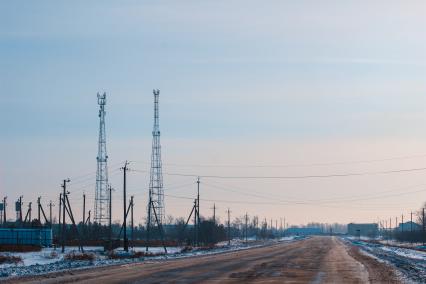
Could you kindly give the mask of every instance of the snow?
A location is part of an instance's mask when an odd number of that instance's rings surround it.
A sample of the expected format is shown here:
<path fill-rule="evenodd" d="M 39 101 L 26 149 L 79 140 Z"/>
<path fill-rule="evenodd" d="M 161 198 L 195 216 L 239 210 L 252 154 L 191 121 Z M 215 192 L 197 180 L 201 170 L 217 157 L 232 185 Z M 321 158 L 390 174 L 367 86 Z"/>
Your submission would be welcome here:
<path fill-rule="evenodd" d="M 380 248 L 385 251 L 390 251 L 404 257 L 415 259 L 424 260 L 426 261 L 426 252 L 414 250 L 412 249 L 408 249 L 396 247 L 392 247 L 384 246 Z"/>
<path fill-rule="evenodd" d="M 371 256 L 380 261 L 385 262 L 393 266 L 398 273 L 409 283 L 426 283 L 426 252 L 420 251 L 415 249 L 398 247 L 396 246 L 388 245 L 384 242 L 375 242 L 361 241 L 357 239 L 347 237 L 342 239 L 356 246 L 365 254 Z"/>

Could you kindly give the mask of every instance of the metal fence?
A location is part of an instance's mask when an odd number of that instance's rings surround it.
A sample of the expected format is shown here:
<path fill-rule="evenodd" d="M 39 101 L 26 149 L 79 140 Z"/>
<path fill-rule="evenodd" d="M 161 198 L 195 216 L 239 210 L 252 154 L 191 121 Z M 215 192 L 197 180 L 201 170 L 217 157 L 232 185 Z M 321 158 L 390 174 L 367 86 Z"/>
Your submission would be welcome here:
<path fill-rule="evenodd" d="M 0 228 L 0 245 L 28 245 L 47 246 L 51 246 L 53 237 L 52 233 L 52 229 L 44 229 L 46 228 L 38 229 L 32 229 L 10 228 Z"/>

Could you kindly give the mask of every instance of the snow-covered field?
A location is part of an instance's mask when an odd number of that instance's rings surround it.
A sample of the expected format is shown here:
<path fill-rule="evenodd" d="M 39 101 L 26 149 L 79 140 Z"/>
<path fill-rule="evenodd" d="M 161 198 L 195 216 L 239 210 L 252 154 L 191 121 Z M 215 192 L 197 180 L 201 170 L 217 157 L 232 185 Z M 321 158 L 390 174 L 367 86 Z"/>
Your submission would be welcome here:
<path fill-rule="evenodd" d="M 45 248 L 38 252 L 16 253 L 1 253 L 16 256 L 22 257 L 22 262 L 17 264 L 4 264 L 0 265 L 0 280 L 9 277 L 42 274 L 57 271 L 109 265 L 142 262 L 147 259 L 160 261 L 163 259 L 178 258 L 221 253 L 223 252 L 239 250 L 268 245 L 275 242 L 292 242 L 301 238 L 299 237 L 287 237 L 277 241 L 261 241 L 249 240 L 247 243 L 241 240 L 237 239 L 232 240 L 229 247 L 227 242 L 218 243 L 215 248 L 206 250 L 193 248 L 195 249 L 181 253 L 182 247 L 167 247 L 167 256 L 163 255 L 137 258 L 111 259 L 103 251 L 103 247 L 84 247 L 85 252 L 94 254 L 95 258 L 93 261 L 86 260 L 82 261 L 72 261 L 64 259 L 65 254 L 72 252 L 78 252 L 78 247 L 67 247 L 63 255 L 60 248 Z M 156 254 L 165 252 L 162 247 L 150 247 L 148 251 Z M 138 247 L 134 248 L 134 252 L 145 251 L 145 247 Z M 124 249 L 120 248 L 115 251 L 118 254 L 122 253 Z"/>
<path fill-rule="evenodd" d="M 426 283 L 426 252 L 408 248 L 403 248 L 382 243 L 373 243 L 366 241 L 346 237 L 344 240 L 358 247 L 365 253 L 381 261 L 391 264 L 409 283 Z"/>

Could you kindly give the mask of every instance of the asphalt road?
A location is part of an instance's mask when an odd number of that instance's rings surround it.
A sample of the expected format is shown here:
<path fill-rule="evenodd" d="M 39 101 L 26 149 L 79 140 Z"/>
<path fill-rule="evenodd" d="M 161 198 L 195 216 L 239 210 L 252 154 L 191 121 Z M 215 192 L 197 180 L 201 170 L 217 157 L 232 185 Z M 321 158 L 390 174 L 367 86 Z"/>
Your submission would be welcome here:
<path fill-rule="evenodd" d="M 128 283 L 271 283 L 399 283 L 393 269 L 382 263 L 362 254 L 355 248 L 341 242 L 337 237 L 315 237 L 292 243 L 285 243 L 239 251 L 206 256 L 138 263 L 139 264 L 124 265 L 48 274 L 31 278 L 16 279 L 10 282 L 24 283 Z"/>

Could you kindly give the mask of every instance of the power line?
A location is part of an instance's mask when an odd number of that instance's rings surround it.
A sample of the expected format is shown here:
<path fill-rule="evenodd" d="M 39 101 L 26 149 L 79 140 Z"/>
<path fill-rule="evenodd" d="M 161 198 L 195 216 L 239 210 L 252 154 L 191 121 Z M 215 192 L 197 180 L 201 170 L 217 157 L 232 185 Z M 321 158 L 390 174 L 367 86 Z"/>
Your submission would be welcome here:
<path fill-rule="evenodd" d="M 336 173 L 320 175 L 316 175 L 284 176 L 235 176 L 213 175 L 200 175 L 196 174 L 174 173 L 166 172 L 162 174 L 172 176 L 195 177 L 209 178 L 214 179 L 302 179 L 325 178 L 346 177 L 357 176 L 380 175 L 398 173 L 417 172 L 422 171 L 426 171 L 426 166 L 421 168 L 416 168 L 404 169 L 381 171 L 364 172 L 346 173 L 341 173 L 343 174 Z M 141 173 L 145 173 L 148 171 L 134 169 L 132 171 Z"/>
<path fill-rule="evenodd" d="M 251 196 L 268 200 L 277 200 L 283 203 L 288 204 L 309 205 L 316 204 L 314 205 L 321 204 L 333 204 L 346 202 L 361 201 L 379 199 L 398 196 L 407 195 L 414 193 L 425 192 L 426 189 L 419 190 L 407 192 L 393 194 L 377 196 L 373 197 L 353 199 L 339 200 L 330 201 L 316 200 L 310 200 L 306 201 L 300 200 L 284 200 L 262 195 L 254 194 L 247 192 L 243 192 L 227 188 L 222 188 L 208 184 L 204 184 L 208 187 L 211 187 L 228 191 L 239 193 L 247 196 Z"/>
<path fill-rule="evenodd" d="M 339 165 L 352 164 L 358 164 L 373 163 L 389 161 L 413 159 L 426 157 L 426 154 L 417 154 L 419 155 L 414 155 L 400 156 L 380 159 L 362 160 L 345 161 L 327 162 L 322 163 L 320 162 L 316 163 L 298 164 L 285 164 L 265 165 L 247 164 L 249 165 L 227 164 L 189 164 L 167 163 L 163 163 L 163 165 L 182 167 L 202 167 L 217 168 L 221 167 L 234 168 L 275 168 L 298 167 L 321 166 Z M 148 162 L 140 161 L 133 161 L 131 162 L 139 163 L 148 164 Z"/>
<path fill-rule="evenodd" d="M 210 202 L 219 202 L 227 204 L 242 204 L 249 205 L 247 204 L 254 205 L 273 205 L 284 206 L 293 205 L 294 203 L 288 204 L 290 203 L 285 203 L 281 201 L 260 202 L 254 201 L 229 200 L 217 199 L 210 199 L 202 198 L 199 200 Z M 380 207 L 376 206 L 372 207 L 357 207 L 344 205 L 340 206 L 335 206 L 327 205 L 312 203 L 298 203 L 297 205 L 313 206 L 317 207 L 330 208 L 337 208 L 352 209 L 375 210 L 384 210 L 382 209 L 386 207 Z M 165 194 L 165 196 L 178 199 L 191 200 L 193 200 L 193 197 L 187 196 L 179 196 L 177 195 Z M 401 207 L 396 207 L 399 208 Z"/>
<path fill-rule="evenodd" d="M 413 193 L 424 192 L 426 189 L 418 190 L 409 192 L 405 191 L 401 193 L 399 193 L 384 195 L 382 193 L 394 192 L 398 190 L 404 190 L 412 188 L 421 187 L 426 187 L 426 184 L 420 184 L 418 185 L 409 186 L 396 189 L 388 190 L 375 193 L 372 194 L 353 196 L 324 199 L 308 199 L 304 198 L 303 200 L 285 197 L 277 195 L 272 195 L 279 198 L 286 198 L 285 202 L 302 202 L 304 203 L 313 202 L 325 204 L 341 202 L 348 202 L 353 201 L 368 200 L 377 199 L 395 196 L 406 195 Z M 259 194 L 252 194 L 253 190 L 243 189 L 240 188 L 241 191 L 236 190 L 222 185 L 223 186 L 212 185 L 207 182 L 206 186 L 228 191 L 239 193 L 256 197 L 265 198 L 270 199 L 271 194 L 269 192 L 267 196 L 260 194 L 262 193 L 254 192 Z M 220 184 L 215 182 L 213 183 Z"/>

